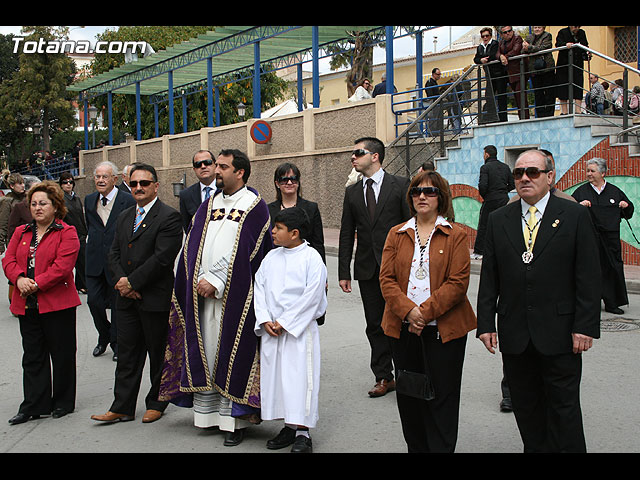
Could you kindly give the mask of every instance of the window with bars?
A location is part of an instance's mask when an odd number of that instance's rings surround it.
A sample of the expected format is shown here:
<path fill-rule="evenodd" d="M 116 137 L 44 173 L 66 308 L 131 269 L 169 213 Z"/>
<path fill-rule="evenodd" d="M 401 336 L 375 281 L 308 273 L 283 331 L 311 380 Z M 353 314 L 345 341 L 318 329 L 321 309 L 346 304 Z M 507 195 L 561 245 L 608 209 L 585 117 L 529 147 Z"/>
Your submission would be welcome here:
<path fill-rule="evenodd" d="M 614 59 L 615 59 L 624 63 L 636 63 L 638 60 L 638 26 L 626 26 L 615 28 L 614 47 Z"/>

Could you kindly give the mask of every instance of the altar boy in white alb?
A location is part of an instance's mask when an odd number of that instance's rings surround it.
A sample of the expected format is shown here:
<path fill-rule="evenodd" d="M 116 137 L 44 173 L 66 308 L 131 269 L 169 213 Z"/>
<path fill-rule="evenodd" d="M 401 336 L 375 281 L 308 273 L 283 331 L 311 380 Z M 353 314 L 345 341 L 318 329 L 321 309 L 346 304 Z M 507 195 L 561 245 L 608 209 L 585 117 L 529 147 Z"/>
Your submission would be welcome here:
<path fill-rule="evenodd" d="M 303 239 L 309 230 L 309 219 L 302 208 L 295 207 L 282 210 L 274 217 L 273 240 L 276 247 L 267 254 L 255 276 L 254 289 L 254 305 L 256 317 L 255 333 L 260 337 L 260 388 L 262 420 L 284 420 L 285 426 L 276 437 L 267 442 L 267 449 L 280 449 L 293 444 L 291 451 L 297 453 L 311 453 L 312 445 L 308 428 L 314 428 L 318 419 L 318 397 L 321 359 L 318 326 L 316 320 L 324 314 L 327 306 L 326 290 L 327 270 L 320 254 Z"/>

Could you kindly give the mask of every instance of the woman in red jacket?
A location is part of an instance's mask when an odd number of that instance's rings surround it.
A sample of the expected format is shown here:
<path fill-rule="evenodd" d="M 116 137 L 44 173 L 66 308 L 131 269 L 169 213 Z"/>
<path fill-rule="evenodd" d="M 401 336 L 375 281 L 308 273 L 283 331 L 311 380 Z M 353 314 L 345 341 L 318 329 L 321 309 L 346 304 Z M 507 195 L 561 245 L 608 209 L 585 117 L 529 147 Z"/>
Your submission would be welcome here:
<path fill-rule="evenodd" d="M 6 277 L 16 286 L 12 296 L 10 310 L 19 317 L 23 348 L 23 380 L 24 398 L 17 415 L 8 420 L 11 425 L 23 423 L 32 418 L 51 414 L 55 419 L 72 412 L 75 407 L 76 377 L 76 308 L 80 301 L 74 283 L 73 271 L 79 249 L 79 242 L 75 228 L 59 220 L 66 214 L 63 192 L 55 182 L 45 181 L 33 186 L 26 195 L 33 219 L 31 223 L 17 227 L 12 236 L 2 263 Z"/>
<path fill-rule="evenodd" d="M 467 297 L 470 272 L 470 255 L 466 233 L 461 227 L 445 219 L 452 203 L 447 182 L 436 172 L 428 171 L 416 174 L 409 187 L 407 201 L 414 216 L 406 222 L 393 227 L 388 234 L 383 252 L 380 273 L 380 286 L 386 303 L 382 323 L 383 330 L 392 340 L 393 357 L 396 370 L 396 396 L 404 436 L 409 452 L 454 452 L 457 439 L 462 372 L 468 332 L 476 328 L 476 317 Z M 403 371 L 430 374 L 435 397 L 414 397 L 411 391 L 403 389 Z"/>

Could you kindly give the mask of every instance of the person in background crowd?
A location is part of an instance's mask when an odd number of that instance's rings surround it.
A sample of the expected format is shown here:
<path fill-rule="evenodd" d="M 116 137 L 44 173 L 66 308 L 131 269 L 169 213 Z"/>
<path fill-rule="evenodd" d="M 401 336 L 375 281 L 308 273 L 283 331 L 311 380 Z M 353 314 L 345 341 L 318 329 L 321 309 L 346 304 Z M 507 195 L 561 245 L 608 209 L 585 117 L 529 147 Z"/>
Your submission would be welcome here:
<path fill-rule="evenodd" d="M 561 114 L 568 114 L 568 102 L 575 102 L 574 113 L 579 113 L 581 110 L 581 101 L 583 97 L 584 81 L 584 60 L 591 59 L 591 53 L 585 51 L 580 48 L 569 48 L 558 51 L 557 55 L 556 70 L 556 96 L 560 100 Z M 586 34 L 579 26 L 569 26 L 560 30 L 556 37 L 555 47 L 571 47 L 577 43 L 586 47 L 589 46 Z M 572 89 L 569 88 L 569 69 L 572 69 Z M 570 100 L 570 89 L 572 93 Z"/>
<path fill-rule="evenodd" d="M 555 63 L 552 52 L 543 54 L 533 55 L 544 50 L 549 50 L 553 48 L 552 34 L 545 31 L 546 26 L 532 26 L 533 33 L 527 37 L 523 44 L 523 53 L 533 54 L 529 61 L 529 71 L 534 89 L 535 109 L 536 116 L 539 118 L 550 117 L 554 115 L 555 109 Z"/>
<path fill-rule="evenodd" d="M 86 249 L 87 228 L 82 201 L 78 195 L 74 192 L 75 182 L 73 175 L 68 172 L 63 172 L 58 181 L 64 194 L 65 205 L 67 209 L 67 213 L 63 220 L 68 224 L 75 227 L 80 243 L 80 250 L 76 261 L 75 270 L 75 283 L 76 287 L 80 293 L 87 293 L 85 275 Z"/>

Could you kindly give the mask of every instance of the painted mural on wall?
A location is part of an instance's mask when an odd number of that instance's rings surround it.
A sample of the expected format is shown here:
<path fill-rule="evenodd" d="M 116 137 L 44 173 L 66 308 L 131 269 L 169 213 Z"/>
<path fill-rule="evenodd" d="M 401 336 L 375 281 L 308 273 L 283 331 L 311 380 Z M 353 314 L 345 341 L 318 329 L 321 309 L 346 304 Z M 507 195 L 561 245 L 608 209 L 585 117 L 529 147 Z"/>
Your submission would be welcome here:
<path fill-rule="evenodd" d="M 479 170 L 483 162 L 482 154 L 484 145 L 495 145 L 499 153 L 498 158 L 503 161 L 509 152 L 518 152 L 528 148 L 538 148 L 552 151 L 556 164 L 556 179 L 557 187 L 569 194 L 586 181 L 586 163 L 590 158 L 599 157 L 607 160 L 607 181 L 623 190 L 636 206 L 640 206 L 640 156 L 630 155 L 627 146 L 612 146 L 608 136 L 592 136 L 590 126 L 575 126 L 572 116 L 541 121 L 531 122 L 516 128 L 512 125 L 504 124 L 474 130 L 473 135 L 460 141 L 460 148 L 450 150 L 447 159 L 438 163 L 437 169 L 450 182 L 456 219 L 468 232 L 469 248 L 473 248 L 482 200 L 477 189 Z M 634 235 L 640 239 L 640 215 L 636 214 L 628 223 L 624 219 L 621 225 L 621 240 L 624 264 L 640 265 L 640 244 L 635 240 Z"/>

